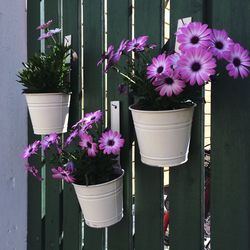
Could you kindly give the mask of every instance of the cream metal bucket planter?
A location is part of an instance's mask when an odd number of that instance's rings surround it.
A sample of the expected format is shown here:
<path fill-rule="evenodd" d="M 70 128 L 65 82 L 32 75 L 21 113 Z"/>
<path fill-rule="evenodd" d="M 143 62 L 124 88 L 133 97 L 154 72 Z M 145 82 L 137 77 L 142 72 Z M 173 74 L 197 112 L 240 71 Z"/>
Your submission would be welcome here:
<path fill-rule="evenodd" d="M 195 104 L 191 107 L 181 109 L 161 111 L 149 111 L 134 109 L 132 104 L 129 108 L 132 113 L 133 120 L 139 147 L 142 162 L 148 165 L 161 167 L 170 166 L 168 167 L 175 166 L 185 163 L 188 159 L 188 155 L 191 133 L 192 120 Z"/>
<path fill-rule="evenodd" d="M 123 180 L 124 170 L 122 170 L 122 174 L 117 178 L 109 182 L 101 184 L 88 186 L 73 184 L 86 224 L 91 227 L 96 228 L 101 228 L 108 227 L 118 222 L 122 219 L 123 215 Z"/>
<path fill-rule="evenodd" d="M 31 93 L 29 94 L 25 94 L 26 99 L 30 115 L 33 128 L 35 134 L 42 135 L 49 134 L 53 132 L 59 133 L 63 133 L 67 132 L 69 112 L 70 98 L 70 94 L 56 93 Z"/>

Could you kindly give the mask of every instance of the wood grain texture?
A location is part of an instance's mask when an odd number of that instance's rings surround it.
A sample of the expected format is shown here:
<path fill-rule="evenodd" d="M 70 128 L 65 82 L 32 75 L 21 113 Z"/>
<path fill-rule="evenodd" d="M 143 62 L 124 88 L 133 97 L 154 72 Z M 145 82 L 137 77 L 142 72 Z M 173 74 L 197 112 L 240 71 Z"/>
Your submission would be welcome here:
<path fill-rule="evenodd" d="M 46 164 L 46 166 L 44 166 L 46 175 L 45 184 L 43 192 L 45 192 L 44 202 L 45 206 L 45 215 L 44 219 L 45 223 L 45 249 L 58 250 L 60 249 L 62 229 L 61 225 L 62 221 L 62 209 L 61 204 L 62 194 L 61 196 L 62 188 L 62 181 L 57 181 L 52 178 L 51 171 L 51 167 L 55 167 L 50 164 Z M 49 20 L 53 20 L 53 25 L 52 23 L 51 28 L 55 28 L 59 26 L 59 22 L 61 13 L 58 10 L 58 0 L 52 0 L 50 1 L 45 1 L 44 11 L 45 23 Z M 46 45 L 51 44 L 51 39 L 46 41 Z M 47 153 L 46 158 L 49 158 L 49 155 Z M 59 34 L 55 39 L 59 39 Z"/>
<path fill-rule="evenodd" d="M 85 112 L 92 112 L 100 109 L 100 110 L 104 111 L 104 76 L 102 71 L 97 70 L 97 63 L 104 49 L 104 35 L 103 22 L 104 8 L 103 1 L 95 0 L 88 0 L 83 2 L 84 14 L 83 12 L 84 20 L 84 30 L 83 32 L 84 44 L 84 108 Z M 104 245 L 105 235 L 104 229 L 94 229 L 89 227 L 85 225 L 84 230 L 84 250 L 104 249 Z"/>
<path fill-rule="evenodd" d="M 132 175 L 131 134 L 131 126 L 130 113 L 128 108 L 129 104 L 129 100 L 128 95 L 122 95 L 118 93 L 118 86 L 121 81 L 117 73 L 110 71 L 108 74 L 108 85 L 107 89 L 108 93 L 108 110 L 110 110 L 110 102 L 120 100 L 120 121 L 121 126 L 120 131 L 126 141 L 125 146 L 122 150 L 120 159 L 121 161 L 121 167 L 125 170 L 123 191 L 124 189 L 124 216 L 121 222 L 109 228 L 108 233 L 108 250 L 122 250 L 133 249 L 132 222 Z M 122 39 L 129 39 L 131 31 L 131 16 L 129 12 L 130 0 L 112 0 L 108 1 L 107 10 L 107 32 L 108 30 L 107 39 L 108 45 L 113 44 L 117 49 Z M 122 59 L 120 63 L 125 63 Z"/>
<path fill-rule="evenodd" d="M 212 249 L 231 250 L 237 249 L 246 250 L 250 249 L 250 243 L 249 236 L 250 232 L 249 215 L 250 207 L 249 196 L 250 184 L 249 180 L 250 176 L 250 167 L 249 169 L 250 156 L 249 152 L 250 146 L 250 137 L 249 133 L 250 119 L 249 113 L 250 103 L 249 93 L 250 89 L 249 82 L 249 77 L 245 80 L 234 80 L 227 75 L 224 65 L 220 65 L 220 75 L 212 85 L 212 198 Z M 210 10 L 211 15 L 209 20 L 214 29 L 225 29 L 233 40 L 238 42 L 245 48 L 250 49 L 250 43 L 249 34 L 250 24 L 248 21 L 248 17 L 250 9 L 250 2 L 246 0 L 241 1 L 223 0 L 219 4 L 215 1 L 211 1 Z"/>
<path fill-rule="evenodd" d="M 148 166 L 141 163 L 139 153 L 137 148 L 136 156 L 135 175 L 136 180 L 135 184 L 135 248 L 138 250 L 150 249 L 151 250 L 159 250 L 164 248 L 163 243 L 163 169 L 161 168 Z M 152 0 L 137 0 L 135 3 L 135 37 L 142 35 L 148 35 L 150 43 L 162 44 L 163 38 L 163 2 L 160 0 L 150 1 Z"/>
<path fill-rule="evenodd" d="M 43 224 L 41 216 L 42 216 L 41 207 L 41 183 L 35 179 L 32 175 L 28 175 L 28 220 L 27 225 L 28 229 L 27 240 L 27 249 L 31 250 L 35 249 L 40 250 L 42 249 L 43 235 Z M 40 24 L 40 2 L 38 1 L 28 0 L 27 3 L 28 8 L 27 9 L 27 40 L 28 54 L 28 58 L 36 52 L 40 52 L 40 45 L 37 39 L 40 34 L 35 28 Z M 31 143 L 35 140 L 39 140 L 41 136 L 35 136 L 33 132 L 32 124 L 31 123 L 30 118 L 28 118 L 28 142 Z M 29 161 L 29 163 L 36 166 L 41 167 L 37 161 Z"/>
<path fill-rule="evenodd" d="M 80 62 L 81 55 L 80 48 L 80 36 L 81 18 L 80 14 L 81 8 L 79 0 L 63 0 L 63 28 L 64 36 L 71 35 L 72 41 L 72 47 L 74 51 L 78 54 L 78 61 L 72 61 L 72 69 L 70 77 L 72 89 L 72 93 L 70 110 L 69 123 L 69 127 L 76 123 L 81 117 L 81 106 L 82 100 L 81 89 Z M 82 245 L 82 215 L 76 195 L 73 186 L 64 182 L 63 190 L 62 211 L 63 216 L 62 220 L 63 234 L 63 239 L 62 246 L 63 250 L 67 250 L 69 249 L 76 250 L 80 250 Z"/>
<path fill-rule="evenodd" d="M 204 144 L 203 140 L 204 134 L 203 128 L 204 124 L 204 108 L 202 104 L 198 104 L 195 110 L 193 122 L 191 142 L 188 162 L 183 165 L 171 168 L 170 169 L 170 188 L 169 192 L 170 206 L 170 238 L 171 250 L 180 250 L 187 249 L 198 250 L 203 249 L 203 244 L 204 194 L 204 177 L 203 148 Z M 177 22 L 178 19 L 191 16 L 196 21 L 204 21 L 205 17 L 205 1 L 201 0 L 191 0 L 185 1 L 178 0 L 174 1 L 171 1 L 171 18 L 170 22 L 171 28 L 171 47 L 174 48 L 175 38 L 174 33 L 176 32 Z M 202 90 L 199 97 L 203 96 Z"/>

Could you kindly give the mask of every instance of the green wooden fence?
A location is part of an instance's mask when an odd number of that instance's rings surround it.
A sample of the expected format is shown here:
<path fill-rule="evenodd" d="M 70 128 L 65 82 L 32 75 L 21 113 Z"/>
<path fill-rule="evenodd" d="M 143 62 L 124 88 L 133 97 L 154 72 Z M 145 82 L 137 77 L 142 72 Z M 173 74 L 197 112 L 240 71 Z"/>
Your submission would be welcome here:
<path fill-rule="evenodd" d="M 104 110 L 106 122 L 109 123 L 110 101 L 119 100 L 121 104 L 121 131 L 126 139 L 126 147 L 121 156 L 121 165 L 126 171 L 124 185 L 124 217 L 121 222 L 107 230 L 90 228 L 84 225 L 79 207 L 72 186 L 50 180 L 49 166 L 42 166 L 45 181 L 41 184 L 31 177 L 28 178 L 28 250 L 81 250 L 104 250 L 106 242 L 109 250 L 163 250 L 163 169 L 143 165 L 140 161 L 136 146 L 135 163 L 135 196 L 132 195 L 132 143 L 134 138 L 128 106 L 131 101 L 125 96 L 121 96 L 116 92 L 118 80 L 115 75 L 104 76 L 102 67 L 97 68 L 96 64 L 106 45 L 111 43 L 117 46 L 120 40 L 143 34 L 149 35 L 151 42 L 163 44 L 164 0 L 47 0 L 36 1 L 28 0 L 28 56 L 40 50 L 41 46 L 37 40 L 39 34 L 35 29 L 41 21 L 53 19 L 56 24 L 63 26 L 63 35 L 72 34 L 72 45 L 80 57 L 77 63 L 73 63 L 71 77 L 73 88 L 70 115 L 70 125 L 77 121 L 85 111 Z M 248 80 L 233 81 L 223 74 L 212 86 L 212 250 L 250 250 L 250 218 L 249 185 L 250 136 L 248 132 L 250 125 L 249 112 L 250 104 Z M 171 250 L 203 250 L 204 190 L 203 145 L 204 106 L 199 104 L 195 111 L 189 160 L 184 166 L 170 169 L 170 237 Z M 204 21 L 217 28 L 224 28 L 246 48 L 250 48 L 250 24 L 247 20 L 250 12 L 250 1 L 222 0 L 218 2 L 214 0 L 171 0 L 171 35 L 176 31 L 177 19 L 190 16 L 195 20 Z M 132 206 L 135 202 L 135 234 L 133 235 L 133 227 Z M 37 139 L 29 124 L 29 141 Z M 174 41 L 170 41 L 173 49 Z"/>

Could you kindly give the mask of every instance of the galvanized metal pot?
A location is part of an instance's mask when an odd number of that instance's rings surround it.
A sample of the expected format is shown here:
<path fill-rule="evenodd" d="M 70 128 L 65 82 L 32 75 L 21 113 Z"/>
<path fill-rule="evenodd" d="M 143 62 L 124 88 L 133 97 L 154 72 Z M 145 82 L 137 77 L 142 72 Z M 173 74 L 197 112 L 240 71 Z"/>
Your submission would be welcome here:
<path fill-rule="evenodd" d="M 81 207 L 85 222 L 89 226 L 95 228 L 101 228 L 108 227 L 115 224 L 120 221 L 123 217 L 123 180 L 124 170 L 122 170 L 122 174 L 117 178 L 111 181 L 102 184 L 85 186 L 86 185 L 81 185 L 73 184 L 79 203 Z"/>
<path fill-rule="evenodd" d="M 186 108 L 172 110 L 158 111 L 148 111 L 135 109 L 133 105 L 129 107 L 132 113 L 133 120 L 139 147 L 142 162 L 148 165 L 161 167 L 170 166 L 168 167 L 175 166 L 185 163 L 188 159 L 188 155 L 191 133 L 192 120 L 195 104 L 193 106 Z"/>
<path fill-rule="evenodd" d="M 59 133 L 63 133 L 67 132 L 69 112 L 70 98 L 70 94 L 56 93 L 32 93 L 28 94 L 23 94 L 25 95 L 29 111 L 33 128 L 35 134 L 42 135 L 49 134 L 53 132 Z"/>

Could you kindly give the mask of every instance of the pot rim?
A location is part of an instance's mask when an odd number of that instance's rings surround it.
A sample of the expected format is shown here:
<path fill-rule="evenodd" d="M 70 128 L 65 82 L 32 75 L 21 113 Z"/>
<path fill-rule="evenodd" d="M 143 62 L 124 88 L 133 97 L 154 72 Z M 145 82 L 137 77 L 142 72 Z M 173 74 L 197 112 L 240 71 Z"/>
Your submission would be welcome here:
<path fill-rule="evenodd" d="M 105 185 L 110 184 L 114 182 L 115 182 L 123 177 L 125 172 L 124 169 L 121 168 L 122 172 L 122 174 L 118 177 L 108 182 L 103 183 L 94 185 L 81 185 L 73 183 L 72 183 L 74 186 L 88 188 L 93 188 L 100 187 Z"/>
<path fill-rule="evenodd" d="M 176 112 L 180 112 L 184 110 L 191 109 L 189 108 L 194 108 L 198 105 L 195 103 L 193 103 L 193 105 L 189 107 L 177 109 L 167 110 L 142 110 L 134 108 L 132 107 L 136 105 L 137 104 L 133 104 L 129 106 L 129 110 L 138 112 L 139 113 L 167 113 Z"/>
<path fill-rule="evenodd" d="M 28 95 L 39 96 L 54 95 L 65 95 L 70 96 L 72 93 L 71 92 L 66 94 L 67 93 L 57 92 L 49 92 L 47 93 L 23 93 L 23 95 Z"/>

